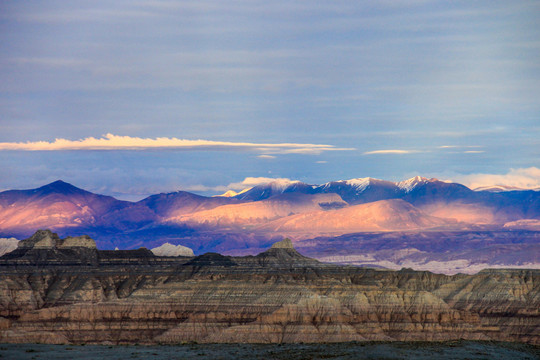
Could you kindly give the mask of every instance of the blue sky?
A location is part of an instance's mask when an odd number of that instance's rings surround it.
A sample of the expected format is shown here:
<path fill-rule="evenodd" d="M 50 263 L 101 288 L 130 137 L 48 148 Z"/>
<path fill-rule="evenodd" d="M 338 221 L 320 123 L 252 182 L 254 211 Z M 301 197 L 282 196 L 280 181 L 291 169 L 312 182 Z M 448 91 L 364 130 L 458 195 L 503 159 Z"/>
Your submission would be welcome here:
<path fill-rule="evenodd" d="M 540 30 L 540 1 L 271 1 L 4 1 L 0 3 L 0 166 L 8 171 L 0 178 L 0 189 L 35 187 L 60 178 L 88 189 L 127 198 L 139 198 L 150 193 L 183 189 L 211 195 L 248 177 L 289 178 L 313 183 L 368 176 L 396 181 L 419 174 L 473 184 L 494 181 L 533 187 L 540 186 Z M 196 147 L 188 140 L 204 140 Z M 99 147 L 90 138 L 103 139 Z"/>

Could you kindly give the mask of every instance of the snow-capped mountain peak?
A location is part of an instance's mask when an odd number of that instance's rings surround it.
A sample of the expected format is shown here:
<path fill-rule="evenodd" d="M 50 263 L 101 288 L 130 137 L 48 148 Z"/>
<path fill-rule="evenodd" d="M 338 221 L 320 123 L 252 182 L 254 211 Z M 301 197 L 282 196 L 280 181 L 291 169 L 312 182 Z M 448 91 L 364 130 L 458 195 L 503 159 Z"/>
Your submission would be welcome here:
<path fill-rule="evenodd" d="M 294 192 L 303 187 L 308 185 L 302 182 L 297 180 L 281 179 L 276 179 L 271 181 L 260 184 L 248 189 L 241 191 L 234 197 L 243 200 L 261 200 L 265 199 L 269 197 L 279 195 L 288 192 Z"/>
<path fill-rule="evenodd" d="M 364 178 L 357 178 L 345 180 L 338 180 L 329 182 L 319 185 L 315 185 L 315 187 L 322 188 L 328 188 L 333 186 L 337 184 L 345 185 L 363 190 L 364 189 L 372 183 L 372 181 L 377 179 L 369 178 L 371 177 L 368 177 Z"/>
<path fill-rule="evenodd" d="M 370 184 L 373 179 L 369 177 L 365 177 L 367 178 L 358 178 L 346 180 L 343 182 L 347 185 L 352 187 L 356 189 L 357 192 L 361 192 L 365 190 Z"/>
<path fill-rule="evenodd" d="M 287 188 L 292 185 L 301 183 L 300 181 L 296 180 L 281 179 L 277 179 L 262 185 L 263 186 L 267 186 L 271 187 L 273 191 L 280 192 L 282 192 Z"/>
<path fill-rule="evenodd" d="M 428 183 L 429 182 L 436 181 L 438 180 L 434 178 L 430 179 L 420 176 L 415 176 L 415 177 L 399 182 L 395 183 L 400 189 L 405 191 L 406 193 L 410 192 L 418 186 L 421 185 Z"/>

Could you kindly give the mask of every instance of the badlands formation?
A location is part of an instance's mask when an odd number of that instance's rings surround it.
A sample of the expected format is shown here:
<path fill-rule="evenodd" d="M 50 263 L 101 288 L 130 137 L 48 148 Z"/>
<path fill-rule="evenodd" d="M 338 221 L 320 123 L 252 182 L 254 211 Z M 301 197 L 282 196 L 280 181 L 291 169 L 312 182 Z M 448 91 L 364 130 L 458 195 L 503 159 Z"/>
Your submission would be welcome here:
<path fill-rule="evenodd" d="M 474 275 L 457 274 L 452 276 L 403 269 L 399 271 L 326 264 L 302 255 L 295 250 L 288 239 L 255 256 L 232 257 L 210 252 L 199 256 L 160 257 L 145 249 L 111 251 L 97 250 L 92 239 L 85 237 L 61 239 L 51 231 L 39 231 L 28 239 L 21 241 L 18 248 L 0 258 L 0 343 L 151 343 L 175 344 L 184 342 L 219 343 L 243 342 L 254 343 L 333 342 L 377 340 L 393 341 L 473 339 L 511 341 L 540 344 L 540 271 L 503 269 L 482 271 Z"/>

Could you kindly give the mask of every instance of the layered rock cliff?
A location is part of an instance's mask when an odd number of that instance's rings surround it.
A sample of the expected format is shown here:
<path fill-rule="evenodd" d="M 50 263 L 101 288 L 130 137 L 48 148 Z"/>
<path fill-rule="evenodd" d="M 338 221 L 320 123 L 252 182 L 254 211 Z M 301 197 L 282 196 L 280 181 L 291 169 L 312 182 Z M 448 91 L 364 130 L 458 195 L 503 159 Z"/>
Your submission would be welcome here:
<path fill-rule="evenodd" d="M 540 270 L 487 270 L 474 275 L 457 275 L 451 276 L 408 270 L 394 271 L 325 264 L 303 256 L 294 249 L 288 240 L 256 256 L 232 257 L 211 253 L 195 257 L 157 257 L 145 249 L 134 251 L 100 251 L 94 248 L 86 248 L 86 252 L 95 254 L 94 261 L 74 261 L 81 255 L 72 249 L 19 249 L 0 259 L 0 342 L 93 343 L 253 342 L 258 343 L 363 341 L 368 340 L 428 340 L 473 339 L 516 341 L 540 344 Z M 55 261 L 30 262 L 29 258 L 48 258 Z M 39 236 L 53 236 L 47 233 Z"/>

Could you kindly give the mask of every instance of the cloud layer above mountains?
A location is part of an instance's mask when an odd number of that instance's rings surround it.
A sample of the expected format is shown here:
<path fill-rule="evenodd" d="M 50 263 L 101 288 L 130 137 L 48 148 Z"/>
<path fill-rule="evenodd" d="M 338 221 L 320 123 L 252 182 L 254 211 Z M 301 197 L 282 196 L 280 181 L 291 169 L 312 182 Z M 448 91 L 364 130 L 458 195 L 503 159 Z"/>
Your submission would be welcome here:
<path fill-rule="evenodd" d="M 1 169 L 0 189 L 31 188 L 60 178 L 88 189 L 127 197 L 180 189 L 217 189 L 250 177 L 287 178 L 313 183 L 367 176 L 397 181 L 417 175 L 458 180 L 461 175 L 479 174 L 466 180 L 476 184 L 505 180 L 480 174 L 504 175 L 512 169 L 540 168 L 540 69 L 537 62 L 540 57 L 540 3 L 531 0 L 429 1 L 356 1 L 309 2 L 297 0 L 256 1 L 179 1 L 29 0 L 0 3 L 0 150 Z"/>
<path fill-rule="evenodd" d="M 267 154 L 319 154 L 325 151 L 341 151 L 354 150 L 354 148 L 337 148 L 331 145 L 315 144 L 281 143 L 274 144 L 268 143 L 232 142 L 204 140 L 192 140 L 162 137 L 156 138 L 155 139 L 114 135 L 109 133 L 100 138 L 90 137 L 78 140 L 57 139 L 51 142 L 44 141 L 26 142 L 0 142 L 0 150 L 44 151 L 89 150 L 141 150 L 160 149 L 164 150 L 168 149 L 183 150 L 212 150 L 216 151 L 225 150 L 248 151 L 260 152 Z"/>
<path fill-rule="evenodd" d="M 484 187 L 497 186 L 505 186 L 526 189 L 540 189 L 540 168 L 534 167 L 530 167 L 528 168 L 523 168 L 511 169 L 507 174 L 481 174 L 457 175 L 453 177 L 454 181 L 462 183 L 473 189 Z"/>

